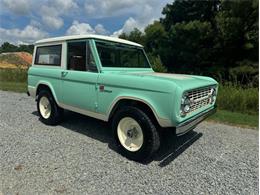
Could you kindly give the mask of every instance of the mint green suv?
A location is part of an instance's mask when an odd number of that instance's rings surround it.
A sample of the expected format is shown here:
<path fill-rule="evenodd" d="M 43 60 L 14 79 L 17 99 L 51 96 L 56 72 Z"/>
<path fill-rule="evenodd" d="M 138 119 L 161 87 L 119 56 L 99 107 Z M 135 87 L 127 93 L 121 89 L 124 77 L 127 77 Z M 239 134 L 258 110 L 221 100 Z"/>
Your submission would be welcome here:
<path fill-rule="evenodd" d="M 216 110 L 215 106 L 218 84 L 214 79 L 208 77 L 177 74 L 155 73 L 151 67 L 142 45 L 118 38 L 94 35 L 77 35 L 45 39 L 37 41 L 35 45 L 32 65 L 28 71 L 28 94 L 36 99 L 40 120 L 47 125 L 55 125 L 61 122 L 64 109 L 90 116 L 111 123 L 117 145 L 123 155 L 137 161 L 143 161 L 152 155 L 160 146 L 159 132 L 166 128 L 171 128 L 178 135 L 182 135 L 196 127 L 196 125 Z"/>

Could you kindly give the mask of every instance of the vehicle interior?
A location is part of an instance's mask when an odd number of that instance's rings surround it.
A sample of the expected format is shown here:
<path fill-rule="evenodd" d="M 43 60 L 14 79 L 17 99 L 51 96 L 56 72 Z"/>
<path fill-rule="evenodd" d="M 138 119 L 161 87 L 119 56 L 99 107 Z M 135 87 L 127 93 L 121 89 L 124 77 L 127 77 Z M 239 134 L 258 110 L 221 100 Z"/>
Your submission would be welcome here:
<path fill-rule="evenodd" d="M 68 43 L 68 67 L 69 70 L 86 71 L 93 72 L 97 72 L 97 67 L 93 56 L 88 42 L 84 41 L 80 41 L 82 42 L 74 42 Z"/>

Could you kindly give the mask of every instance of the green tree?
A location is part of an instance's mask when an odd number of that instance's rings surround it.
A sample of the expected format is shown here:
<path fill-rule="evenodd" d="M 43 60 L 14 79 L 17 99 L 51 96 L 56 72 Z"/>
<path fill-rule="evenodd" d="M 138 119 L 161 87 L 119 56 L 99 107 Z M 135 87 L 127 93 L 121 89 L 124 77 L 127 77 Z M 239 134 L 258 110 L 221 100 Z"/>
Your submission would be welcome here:
<path fill-rule="evenodd" d="M 163 53 L 163 51 L 159 51 L 163 48 L 162 45 L 166 46 L 168 45 L 167 40 L 168 42 L 168 36 L 165 30 L 163 25 L 158 21 L 155 21 L 154 23 L 147 26 L 144 31 L 145 33 L 144 40 L 144 44 L 146 51 L 154 55 L 155 56 L 160 55 L 158 54 Z"/>
<path fill-rule="evenodd" d="M 18 51 L 25 52 L 29 52 L 27 53 L 33 54 L 34 45 L 19 45 Z"/>
<path fill-rule="evenodd" d="M 167 67 L 168 71 L 185 73 L 202 74 L 213 76 L 221 81 L 230 81 L 235 82 L 240 81 L 244 84 L 249 83 L 257 83 L 258 77 L 258 67 L 259 35 L 258 0 L 239 0 L 235 1 L 221 0 L 217 0 L 213 1 L 209 0 L 204 1 L 184 0 L 176 0 L 172 3 L 166 5 L 163 9 L 163 18 L 149 25 L 145 28 L 144 33 L 135 30 L 127 35 L 123 34 L 124 38 L 144 44 L 146 50 L 152 58 L 158 58 Z"/>
<path fill-rule="evenodd" d="M 123 33 L 118 37 L 120 38 L 135 42 L 142 44 L 144 44 L 144 37 L 143 33 L 139 30 L 140 29 L 134 28 L 135 29 L 128 34 L 127 33 Z"/>
<path fill-rule="evenodd" d="M 1 45 L 0 49 L 0 53 L 7 52 L 13 52 L 17 51 L 18 47 L 14 45 L 9 43 L 10 42 L 5 42 Z"/>
<path fill-rule="evenodd" d="M 167 72 L 167 68 L 163 65 L 161 60 L 159 56 L 155 56 L 150 53 L 148 53 L 148 57 L 152 67 L 155 72 L 163 72 L 163 73 Z"/>
<path fill-rule="evenodd" d="M 0 53 L 9 52 L 27 52 L 33 54 L 34 45 L 25 45 L 23 44 L 18 46 L 11 44 L 8 42 L 4 42 L 0 47 Z"/>
<path fill-rule="evenodd" d="M 187 23 L 186 22 L 178 23 L 171 28 L 169 32 L 169 50 L 172 52 L 169 52 L 168 57 L 164 62 L 170 70 L 175 72 L 194 73 L 198 73 L 203 72 L 205 68 L 212 66 L 211 61 L 213 52 L 212 50 L 213 44 L 213 40 L 214 36 L 211 24 L 208 22 L 203 22 L 196 20 Z"/>
<path fill-rule="evenodd" d="M 236 1 L 223 1 L 220 7 L 220 10 L 216 17 L 216 24 L 218 31 L 218 35 L 216 38 L 216 47 L 219 51 L 219 55 L 218 53 L 220 63 L 224 63 L 230 66 L 236 66 L 239 61 L 243 61 L 245 59 L 249 59 L 254 61 L 258 61 L 258 1 L 254 0 L 249 1 L 240 0 Z"/>
<path fill-rule="evenodd" d="M 188 22 L 195 20 L 204 21 L 213 21 L 216 13 L 218 9 L 220 1 L 218 0 L 192 1 L 194 0 L 176 0 L 171 4 L 167 4 L 163 9 L 162 13 L 165 17 L 161 19 L 161 23 L 164 25 L 166 30 L 170 30 L 171 27 L 177 23 Z"/>

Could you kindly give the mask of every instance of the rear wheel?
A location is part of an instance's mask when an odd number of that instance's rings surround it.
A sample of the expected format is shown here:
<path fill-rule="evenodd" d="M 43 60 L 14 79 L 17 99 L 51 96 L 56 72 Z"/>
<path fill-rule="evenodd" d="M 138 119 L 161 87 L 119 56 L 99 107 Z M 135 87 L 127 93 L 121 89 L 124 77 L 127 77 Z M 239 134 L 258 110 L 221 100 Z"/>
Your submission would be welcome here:
<path fill-rule="evenodd" d="M 117 145 L 122 155 L 123 155 L 130 159 L 138 161 L 144 161 L 153 155 L 158 149 L 160 145 L 160 139 L 157 131 L 155 126 L 150 118 L 141 110 L 135 107 L 125 106 L 120 109 L 115 115 L 112 122 L 112 127 Z"/>
<path fill-rule="evenodd" d="M 63 113 L 63 109 L 60 108 L 56 103 L 51 93 L 47 90 L 42 90 L 41 92 L 40 90 L 37 100 L 37 109 L 40 116 L 40 120 L 44 123 L 48 125 L 55 125 L 59 123 L 61 121 Z"/>

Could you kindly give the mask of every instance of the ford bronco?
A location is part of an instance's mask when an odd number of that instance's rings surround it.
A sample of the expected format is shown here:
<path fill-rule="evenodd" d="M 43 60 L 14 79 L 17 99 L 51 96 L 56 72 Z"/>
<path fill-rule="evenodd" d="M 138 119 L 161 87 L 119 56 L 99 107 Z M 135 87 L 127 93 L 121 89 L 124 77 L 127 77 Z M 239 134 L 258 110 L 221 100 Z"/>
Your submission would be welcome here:
<path fill-rule="evenodd" d="M 151 156 L 160 147 L 160 140 L 158 132 L 170 127 L 177 135 L 182 135 L 196 127 L 196 125 L 216 110 L 215 106 L 218 84 L 214 79 L 202 76 L 160 73 L 154 72 L 145 53 L 142 45 L 122 39 L 97 35 L 75 35 L 38 40 L 35 44 L 32 66 L 28 69 L 28 94 L 36 99 L 40 120 L 47 125 L 55 125 L 61 122 L 64 109 L 76 112 L 102 120 L 110 122 L 118 148 L 124 156 L 137 161 L 141 161 Z"/>

